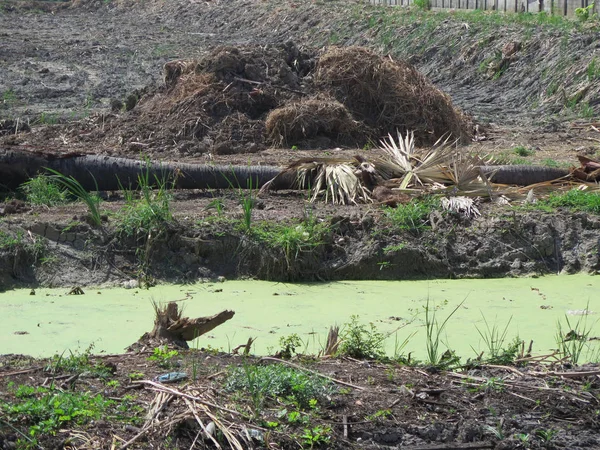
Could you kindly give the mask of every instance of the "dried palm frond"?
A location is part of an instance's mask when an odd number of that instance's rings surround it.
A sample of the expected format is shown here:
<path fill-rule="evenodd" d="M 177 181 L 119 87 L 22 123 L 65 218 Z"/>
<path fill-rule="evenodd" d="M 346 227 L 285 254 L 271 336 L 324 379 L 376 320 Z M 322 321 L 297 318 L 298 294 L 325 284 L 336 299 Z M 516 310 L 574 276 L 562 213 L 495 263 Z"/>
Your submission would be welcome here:
<path fill-rule="evenodd" d="M 486 184 L 487 179 L 480 169 L 481 166 L 485 166 L 486 162 L 478 156 L 469 155 L 463 152 L 456 152 L 453 156 L 451 164 L 451 169 L 448 174 L 451 179 L 453 185 L 457 186 L 460 189 L 464 189 L 468 187 L 473 187 L 473 184 Z"/>
<path fill-rule="evenodd" d="M 470 197 L 460 196 L 457 197 L 445 197 L 441 199 L 441 205 L 443 209 L 447 211 L 456 213 L 461 215 L 469 219 L 481 216 L 476 204 L 476 200 Z"/>
<path fill-rule="evenodd" d="M 355 165 L 350 163 L 338 163 L 330 164 L 323 161 L 318 163 L 316 162 L 306 167 L 297 168 L 298 180 L 299 185 L 305 185 L 309 184 L 311 179 L 313 180 L 313 191 L 310 201 L 314 202 L 320 195 L 324 193 L 326 202 L 331 198 L 332 203 L 337 204 L 357 203 L 358 201 L 367 202 L 371 201 L 368 191 L 357 176 Z"/>
<path fill-rule="evenodd" d="M 382 149 L 388 156 L 390 160 L 403 174 L 399 187 L 400 189 L 404 189 L 410 186 L 424 185 L 427 183 L 433 183 L 448 184 L 452 182 L 449 172 L 455 152 L 453 144 L 449 143 L 449 136 L 444 139 L 440 138 L 435 144 L 422 158 L 415 153 L 414 132 L 409 132 L 404 138 L 399 132 L 397 141 L 389 134 L 387 140 L 381 140 Z"/>

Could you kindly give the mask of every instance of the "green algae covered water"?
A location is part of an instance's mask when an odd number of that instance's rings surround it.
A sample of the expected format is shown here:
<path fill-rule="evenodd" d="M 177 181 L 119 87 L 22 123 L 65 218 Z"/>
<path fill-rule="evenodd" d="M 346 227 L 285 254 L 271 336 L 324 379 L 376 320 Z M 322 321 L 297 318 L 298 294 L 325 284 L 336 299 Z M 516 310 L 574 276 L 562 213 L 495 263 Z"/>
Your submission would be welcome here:
<path fill-rule="evenodd" d="M 449 321 L 441 339 L 465 359 L 487 349 L 476 329 L 485 330 L 484 316 L 489 325 L 503 329 L 510 319 L 507 340 L 517 336 L 528 342 L 534 340 L 534 354 L 544 354 L 556 347 L 555 338 L 559 319 L 566 328 L 565 314 L 573 324 L 580 320 L 593 328 L 591 335 L 600 336 L 598 321 L 600 277 L 575 275 L 512 279 L 405 281 L 356 281 L 310 284 L 289 284 L 255 281 L 229 281 L 221 283 L 178 286 L 166 285 L 148 289 L 85 289 L 85 295 L 66 295 L 67 289 L 39 289 L 32 296 L 29 289 L 10 291 L 0 294 L 0 354 L 12 353 L 45 356 L 71 351 L 84 350 L 93 344 L 93 352 L 118 353 L 153 327 L 153 302 L 180 300 L 186 317 L 211 315 L 227 308 L 236 311 L 234 318 L 193 342 L 192 347 L 209 347 L 228 351 L 252 337 L 256 339 L 252 353 L 264 354 L 278 350 L 280 337 L 296 334 L 305 342 L 301 352 L 318 353 L 324 345 L 329 327 L 336 324 L 342 326 L 357 314 L 361 323 L 372 323 L 387 336 L 386 349 L 390 357 L 399 343 L 412 335 L 404 350 L 421 359 L 425 357 L 425 306 L 428 300 L 441 323 L 459 303 L 463 303 Z M 600 356 L 600 345 L 595 340 L 585 358 L 595 360 Z M 588 308 L 589 315 L 581 315 Z"/>

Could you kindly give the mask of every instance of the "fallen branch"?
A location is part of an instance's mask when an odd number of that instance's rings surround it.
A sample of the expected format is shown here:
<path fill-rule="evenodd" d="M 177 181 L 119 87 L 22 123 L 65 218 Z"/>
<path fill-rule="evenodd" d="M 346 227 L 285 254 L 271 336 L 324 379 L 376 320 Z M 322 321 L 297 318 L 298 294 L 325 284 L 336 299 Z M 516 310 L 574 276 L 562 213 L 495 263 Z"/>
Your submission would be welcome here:
<path fill-rule="evenodd" d="M 600 369 L 595 371 L 586 371 L 558 372 L 553 371 L 547 372 L 529 372 L 528 374 L 535 377 L 553 376 L 557 376 L 567 378 L 579 378 L 597 375 L 600 375 Z"/>
<path fill-rule="evenodd" d="M 42 365 L 37 367 L 35 367 L 27 369 L 17 371 L 0 373 L 0 378 L 29 373 L 37 371 L 43 369 Z"/>

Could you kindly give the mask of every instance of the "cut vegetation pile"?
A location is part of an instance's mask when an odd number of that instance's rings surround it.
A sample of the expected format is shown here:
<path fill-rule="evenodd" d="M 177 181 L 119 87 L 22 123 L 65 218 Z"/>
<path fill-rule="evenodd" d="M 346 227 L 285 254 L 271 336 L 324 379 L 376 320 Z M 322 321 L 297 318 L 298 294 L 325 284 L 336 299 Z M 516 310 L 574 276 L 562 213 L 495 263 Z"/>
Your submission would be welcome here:
<path fill-rule="evenodd" d="M 147 89 L 128 96 L 119 115 L 103 119 L 101 126 L 84 138 L 102 141 L 107 152 L 155 155 L 183 155 L 252 153 L 271 147 L 283 146 L 305 148 L 361 147 L 390 133 L 414 131 L 417 144 L 431 144 L 439 137 L 448 133 L 466 142 L 469 124 L 464 115 L 453 107 L 449 97 L 435 87 L 411 65 L 381 56 L 367 49 L 356 47 L 327 49 L 320 55 L 299 50 L 292 42 L 278 46 L 259 46 L 219 47 L 199 60 L 182 60 L 169 62 L 164 66 L 163 85 L 153 90 Z M 84 140 L 75 132 L 71 135 L 67 132 L 65 136 L 71 147 Z M 120 107 L 119 102 L 113 102 L 114 111 Z"/>
<path fill-rule="evenodd" d="M 389 133 L 414 131 L 418 145 L 430 145 L 449 133 L 455 138 L 465 142 L 469 140 L 468 122 L 463 114 L 453 107 L 450 97 L 437 88 L 407 62 L 393 60 L 389 57 L 382 57 L 365 48 L 357 47 L 332 48 L 325 52 L 319 60 L 315 75 L 315 81 L 320 88 L 330 91 L 340 102 L 344 103 L 353 114 L 371 128 L 377 137 L 384 136 Z"/>
<path fill-rule="evenodd" d="M 313 140 L 313 145 L 319 146 L 319 143 L 313 139 L 317 137 L 325 138 L 325 142 L 329 139 L 339 144 L 346 144 L 351 145 L 365 140 L 365 134 L 369 131 L 367 127 L 355 120 L 344 104 L 334 100 L 328 99 L 308 99 L 287 105 L 270 112 L 266 120 L 266 129 L 269 142 L 276 146 L 283 146 Z"/>

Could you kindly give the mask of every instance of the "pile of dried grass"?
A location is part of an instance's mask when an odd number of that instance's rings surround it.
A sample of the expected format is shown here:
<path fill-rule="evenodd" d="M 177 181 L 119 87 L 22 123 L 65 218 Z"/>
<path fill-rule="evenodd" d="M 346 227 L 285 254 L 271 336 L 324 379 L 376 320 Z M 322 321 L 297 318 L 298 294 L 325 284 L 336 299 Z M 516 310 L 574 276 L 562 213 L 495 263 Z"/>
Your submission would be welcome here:
<path fill-rule="evenodd" d="M 469 124 L 465 116 L 452 105 L 450 97 L 437 88 L 407 62 L 393 60 L 389 57 L 383 57 L 366 48 L 358 47 L 332 47 L 320 57 L 315 74 L 315 81 L 318 87 L 327 91 L 347 107 L 355 117 L 374 129 L 377 137 L 398 131 L 405 133 L 409 130 L 414 130 L 417 145 L 431 145 L 444 135 L 450 132 L 453 138 L 466 142 L 469 138 Z"/>
<path fill-rule="evenodd" d="M 364 128 L 359 122 L 355 121 L 346 107 L 342 104 L 334 100 L 313 98 L 299 101 L 273 110 L 267 115 L 265 123 L 268 141 L 274 146 L 291 145 L 312 140 L 318 137 L 326 137 L 335 142 L 355 145 L 359 140 L 364 140 L 364 136 L 361 132 Z"/>

